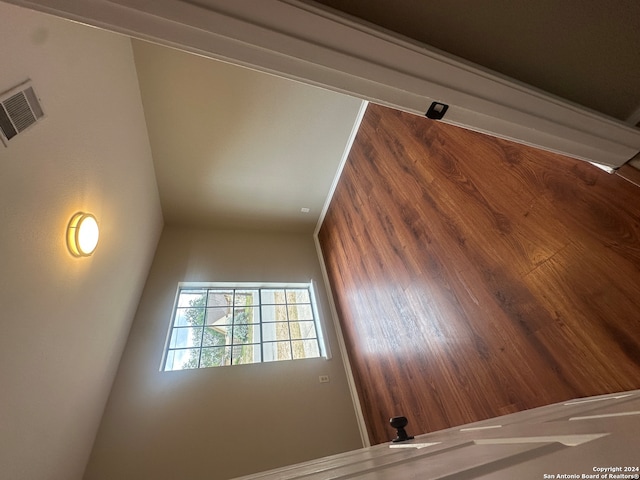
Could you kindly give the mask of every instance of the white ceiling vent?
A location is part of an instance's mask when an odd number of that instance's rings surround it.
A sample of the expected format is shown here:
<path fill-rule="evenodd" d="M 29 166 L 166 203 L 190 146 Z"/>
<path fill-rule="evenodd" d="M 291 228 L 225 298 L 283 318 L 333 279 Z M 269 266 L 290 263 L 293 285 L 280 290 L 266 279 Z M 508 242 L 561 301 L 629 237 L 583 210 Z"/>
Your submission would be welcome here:
<path fill-rule="evenodd" d="M 29 80 L 12 89 L 0 96 L 0 138 L 5 146 L 8 146 L 8 142 L 43 118 L 44 114 L 40 103 Z"/>

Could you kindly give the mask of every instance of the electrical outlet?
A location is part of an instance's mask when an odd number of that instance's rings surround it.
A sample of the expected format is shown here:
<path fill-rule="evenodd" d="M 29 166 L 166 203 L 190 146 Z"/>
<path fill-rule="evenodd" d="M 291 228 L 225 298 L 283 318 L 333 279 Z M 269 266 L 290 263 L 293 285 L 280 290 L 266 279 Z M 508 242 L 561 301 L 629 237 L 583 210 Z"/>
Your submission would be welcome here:
<path fill-rule="evenodd" d="M 327 383 L 331 380 L 330 379 L 329 375 L 320 375 L 319 378 L 319 382 L 322 383 Z"/>

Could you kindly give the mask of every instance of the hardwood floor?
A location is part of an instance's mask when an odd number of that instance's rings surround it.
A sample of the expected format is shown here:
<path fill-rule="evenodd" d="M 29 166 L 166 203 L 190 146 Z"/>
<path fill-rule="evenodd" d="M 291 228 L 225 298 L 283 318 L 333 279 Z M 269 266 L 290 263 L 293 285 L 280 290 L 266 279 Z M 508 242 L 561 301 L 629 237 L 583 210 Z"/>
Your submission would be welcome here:
<path fill-rule="evenodd" d="M 319 235 L 372 443 L 388 442 L 395 432 L 387 425 L 391 416 L 402 415 L 409 417 L 408 433 L 423 433 L 577 397 L 640 388 L 640 188 L 615 175 L 606 174 L 589 164 L 370 104 Z"/>

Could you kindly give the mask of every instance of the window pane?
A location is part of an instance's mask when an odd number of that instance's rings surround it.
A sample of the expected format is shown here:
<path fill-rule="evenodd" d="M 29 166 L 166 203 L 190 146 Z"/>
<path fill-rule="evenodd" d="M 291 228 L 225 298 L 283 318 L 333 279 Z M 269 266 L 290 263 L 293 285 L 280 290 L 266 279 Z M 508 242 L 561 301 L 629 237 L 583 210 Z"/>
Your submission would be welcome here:
<path fill-rule="evenodd" d="M 175 370 L 179 370 L 197 368 L 200 350 L 198 349 L 183 349 L 179 350 L 169 350 L 168 352 L 164 370 L 166 371 Z"/>
<path fill-rule="evenodd" d="M 298 340 L 292 341 L 292 345 L 293 357 L 294 359 L 311 358 L 316 358 L 320 356 L 320 354 L 317 340 Z"/>
<path fill-rule="evenodd" d="M 260 325 L 256 324 L 248 325 L 241 324 L 233 326 L 233 344 L 237 344 L 258 343 L 261 341 L 260 329 Z"/>
<path fill-rule="evenodd" d="M 276 322 L 274 323 L 267 323 L 263 324 L 262 332 L 263 336 L 263 341 L 289 340 L 289 326 L 287 322 Z"/>
<path fill-rule="evenodd" d="M 227 347 L 215 347 L 203 348 L 202 351 L 200 363 L 200 368 L 207 367 L 222 366 L 230 364 L 231 356 L 231 347 L 225 346 Z"/>
<path fill-rule="evenodd" d="M 167 348 L 164 370 L 177 370 L 227 365 L 231 365 L 314 357 L 320 356 L 318 333 L 309 288 L 255 288 L 251 286 L 234 288 L 197 285 L 191 288 L 180 288 Z"/>
<path fill-rule="evenodd" d="M 231 342 L 226 342 L 231 330 L 231 327 L 206 327 L 204 331 L 202 342 L 202 346 L 222 346 Z M 228 331 L 224 329 L 229 329 Z"/>
<path fill-rule="evenodd" d="M 286 292 L 287 303 L 291 304 L 294 303 L 310 303 L 310 298 L 308 289 L 288 289 Z"/>
<path fill-rule="evenodd" d="M 250 344 L 246 345 L 236 346 L 232 347 L 233 351 L 232 365 L 244 364 L 248 364 L 261 362 L 261 346 L 258 344 Z"/>
<path fill-rule="evenodd" d="M 209 326 L 214 324 L 219 325 L 231 324 L 232 322 L 231 316 L 232 312 L 232 307 L 216 307 L 214 308 L 207 308 L 206 313 L 206 321 Z"/>
<path fill-rule="evenodd" d="M 217 290 L 209 290 L 208 292 L 207 307 L 225 307 L 233 305 L 233 290 L 229 289 L 221 290 L 215 289 Z"/>
<path fill-rule="evenodd" d="M 301 322 L 290 322 L 290 334 L 292 339 L 304 339 L 315 338 L 317 337 L 316 333 L 315 324 L 313 321 L 305 321 Z"/>
<path fill-rule="evenodd" d="M 178 307 L 189 307 L 198 306 L 205 307 L 205 290 L 181 290 L 178 301 Z"/>
<path fill-rule="evenodd" d="M 288 305 L 288 313 L 290 321 L 297 320 L 313 320 L 313 314 L 312 309 L 310 305 Z"/>
<path fill-rule="evenodd" d="M 285 293 L 284 289 L 263 289 L 262 292 L 262 304 L 285 304 Z"/>
<path fill-rule="evenodd" d="M 236 290 L 235 295 L 234 304 L 237 306 L 245 306 L 258 305 L 260 304 L 258 290 Z"/>
<path fill-rule="evenodd" d="M 290 342 L 274 342 L 272 343 L 268 342 L 263 344 L 264 357 L 263 362 L 272 361 L 289 360 L 292 358 L 291 353 L 291 346 Z"/>
<path fill-rule="evenodd" d="M 262 322 L 287 321 L 287 311 L 285 305 L 268 305 L 262 307 L 261 311 L 262 315 Z"/>
<path fill-rule="evenodd" d="M 178 308 L 176 311 L 176 315 L 174 321 L 174 326 L 193 326 L 202 325 L 203 320 L 204 316 L 204 309 L 198 308 Z"/>
<path fill-rule="evenodd" d="M 247 307 L 236 307 L 234 311 L 234 323 L 236 324 L 259 323 L 260 319 L 260 311 L 259 307 L 245 306 Z"/>
<path fill-rule="evenodd" d="M 172 333 L 169 348 L 181 348 L 196 347 L 200 346 L 202 334 L 202 328 L 198 327 L 192 328 L 187 327 L 183 328 L 175 328 Z"/>

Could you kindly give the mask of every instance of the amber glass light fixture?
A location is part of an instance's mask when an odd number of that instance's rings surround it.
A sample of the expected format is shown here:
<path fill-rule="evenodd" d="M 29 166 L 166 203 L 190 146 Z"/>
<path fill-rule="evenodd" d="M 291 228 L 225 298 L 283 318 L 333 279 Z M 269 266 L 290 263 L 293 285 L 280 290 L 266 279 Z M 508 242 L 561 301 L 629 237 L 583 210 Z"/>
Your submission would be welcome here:
<path fill-rule="evenodd" d="M 82 212 L 78 212 L 72 218 L 68 226 L 67 233 L 67 243 L 69 251 L 76 257 L 82 257 L 89 256 L 94 252 L 98 242 L 99 236 L 99 228 L 96 218 L 91 214 Z"/>

